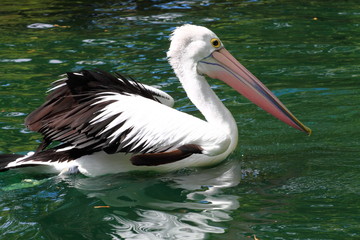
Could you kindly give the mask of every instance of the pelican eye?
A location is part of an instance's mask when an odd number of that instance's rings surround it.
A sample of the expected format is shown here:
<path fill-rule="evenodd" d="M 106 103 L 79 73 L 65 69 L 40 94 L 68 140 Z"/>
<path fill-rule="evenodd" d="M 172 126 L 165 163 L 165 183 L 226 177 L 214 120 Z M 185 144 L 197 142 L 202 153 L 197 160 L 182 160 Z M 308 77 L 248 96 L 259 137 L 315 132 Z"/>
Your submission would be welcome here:
<path fill-rule="evenodd" d="M 221 46 L 221 43 L 219 39 L 215 38 L 211 39 L 210 41 L 213 47 L 217 48 Z"/>

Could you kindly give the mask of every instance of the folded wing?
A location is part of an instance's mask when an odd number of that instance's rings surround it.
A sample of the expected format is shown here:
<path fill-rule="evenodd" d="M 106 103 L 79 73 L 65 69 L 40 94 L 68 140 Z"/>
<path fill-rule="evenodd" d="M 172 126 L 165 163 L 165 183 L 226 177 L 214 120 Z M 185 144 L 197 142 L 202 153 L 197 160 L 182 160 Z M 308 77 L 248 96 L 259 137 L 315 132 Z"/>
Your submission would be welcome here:
<path fill-rule="evenodd" d="M 223 140 L 217 131 L 206 122 L 171 108 L 173 101 L 169 95 L 161 91 L 138 83 L 120 75 L 116 76 L 100 71 L 82 71 L 78 73 L 67 73 L 67 77 L 55 83 L 45 103 L 27 117 L 25 122 L 29 129 L 43 134 L 44 140 L 37 152 L 44 150 L 51 142 L 58 141 L 62 143 L 56 151 L 66 151 L 71 149 L 89 154 L 99 151 L 104 151 L 109 154 L 122 152 L 138 154 L 133 163 L 139 165 L 156 165 L 171 162 L 171 155 L 175 162 L 194 153 L 201 153 L 204 145 Z"/>

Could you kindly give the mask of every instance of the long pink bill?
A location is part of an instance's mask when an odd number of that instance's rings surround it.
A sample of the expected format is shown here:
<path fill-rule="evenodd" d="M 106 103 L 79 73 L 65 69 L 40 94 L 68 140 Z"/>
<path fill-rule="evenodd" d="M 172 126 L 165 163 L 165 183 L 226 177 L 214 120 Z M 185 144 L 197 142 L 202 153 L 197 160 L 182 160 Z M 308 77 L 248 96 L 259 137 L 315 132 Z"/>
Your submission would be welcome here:
<path fill-rule="evenodd" d="M 310 135 L 311 133 L 311 129 L 307 127 L 299 121 L 271 91 L 241 64 L 224 48 L 215 51 L 208 57 L 200 61 L 198 68 L 199 71 L 206 74 L 212 78 L 215 78 L 221 80 L 230 86 L 257 105 L 277 118 L 289 125 Z"/>

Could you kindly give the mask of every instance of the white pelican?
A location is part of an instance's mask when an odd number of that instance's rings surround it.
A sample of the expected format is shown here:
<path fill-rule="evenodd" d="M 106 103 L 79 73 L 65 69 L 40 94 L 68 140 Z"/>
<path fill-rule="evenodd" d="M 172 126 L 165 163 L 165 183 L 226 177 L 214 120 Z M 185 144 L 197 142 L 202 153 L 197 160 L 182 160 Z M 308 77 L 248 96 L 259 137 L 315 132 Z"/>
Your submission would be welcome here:
<path fill-rule="evenodd" d="M 91 71 L 69 72 L 66 77 L 55 82 L 45 103 L 27 117 L 25 123 L 28 128 L 43 134 L 43 141 L 37 150 L 24 156 L 7 154 L 1 156 L 0 167 L 1 171 L 21 167 L 44 168 L 48 171 L 63 173 L 79 172 L 88 176 L 96 176 L 113 173 L 137 170 L 171 171 L 187 167 L 199 167 L 213 165 L 223 160 L 237 147 L 238 131 L 235 120 L 210 87 L 205 76 L 221 80 L 263 109 L 292 127 L 310 134 L 311 130 L 300 122 L 281 102 L 278 98 L 228 52 L 216 34 L 204 27 L 192 25 L 184 25 L 175 29 L 172 34 L 170 47 L 167 53 L 168 60 L 189 98 L 207 120 L 202 120 L 172 108 L 173 100 L 168 94 L 152 87 L 140 84 L 133 80 L 119 75 L 113 75 L 99 70 Z M 47 146 L 54 141 L 62 143 L 58 146 L 48 150 Z"/>

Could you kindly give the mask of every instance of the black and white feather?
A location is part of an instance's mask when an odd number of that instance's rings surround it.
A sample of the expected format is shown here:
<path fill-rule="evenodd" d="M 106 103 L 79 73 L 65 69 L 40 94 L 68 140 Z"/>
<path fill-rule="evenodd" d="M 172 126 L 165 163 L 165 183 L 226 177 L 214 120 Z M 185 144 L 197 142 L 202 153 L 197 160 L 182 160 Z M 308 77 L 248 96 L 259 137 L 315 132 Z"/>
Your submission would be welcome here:
<path fill-rule="evenodd" d="M 38 165 L 64 164 L 97 153 L 103 153 L 103 155 L 122 154 L 118 161 L 122 161 L 123 154 L 131 154 L 132 165 L 153 166 L 177 161 L 196 153 L 207 151 L 200 146 L 204 140 L 219 142 L 219 131 L 209 131 L 212 127 L 204 121 L 171 108 L 174 101 L 169 95 L 155 88 L 138 83 L 134 79 L 125 77 L 119 74 L 113 75 L 99 70 L 93 71 L 84 70 L 80 72 L 69 72 L 66 77 L 55 82 L 50 90 L 45 103 L 26 117 L 25 124 L 31 130 L 43 134 L 43 140 L 35 153 L 12 162 L 4 169 Z M 59 142 L 58 147 L 46 149 L 52 142 Z M 164 115 L 171 115 L 171 118 L 165 118 Z"/>
<path fill-rule="evenodd" d="M 147 101 L 151 100 L 157 104 L 161 102 L 170 105 L 173 101 L 171 97 L 163 92 L 151 87 L 142 85 L 119 74 L 116 77 L 108 73 L 101 71 L 87 71 L 85 70 L 78 73 L 67 73 L 67 78 L 55 82 L 50 94 L 44 104 L 28 116 L 25 121 L 26 126 L 31 130 L 41 133 L 44 137 L 44 143 L 38 151 L 42 151 L 50 143 L 56 141 L 63 143 L 57 150 L 74 148 L 77 151 L 82 150 L 88 154 L 102 150 L 108 153 L 125 152 L 147 152 L 151 148 L 137 143 L 140 141 L 130 141 L 128 136 L 133 131 L 133 127 L 125 122 L 130 120 L 122 117 L 124 110 L 120 107 L 125 104 L 135 105 L 130 101 L 135 97 L 139 97 Z"/>

